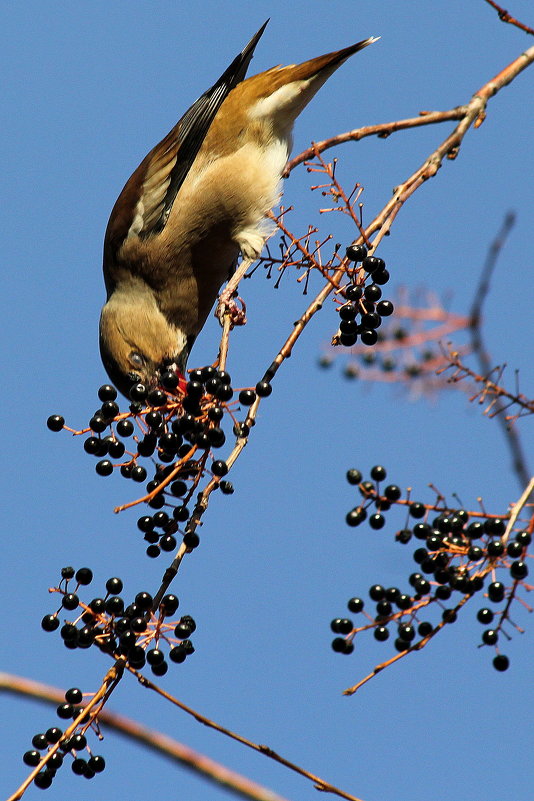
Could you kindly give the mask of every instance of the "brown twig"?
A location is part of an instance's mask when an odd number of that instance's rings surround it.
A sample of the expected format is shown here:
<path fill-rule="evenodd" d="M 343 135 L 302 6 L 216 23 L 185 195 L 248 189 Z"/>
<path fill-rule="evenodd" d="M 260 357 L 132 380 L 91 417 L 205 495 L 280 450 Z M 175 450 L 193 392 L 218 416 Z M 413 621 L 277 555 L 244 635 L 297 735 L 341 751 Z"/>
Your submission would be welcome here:
<path fill-rule="evenodd" d="M 389 231 L 397 215 L 404 204 L 418 188 L 430 178 L 436 175 L 445 158 L 455 159 L 465 135 L 472 125 L 478 127 L 484 120 L 486 107 L 489 99 L 507 85 L 521 72 L 534 61 L 534 46 L 524 52 L 477 91 L 466 106 L 465 114 L 454 130 L 438 147 L 413 174 L 395 189 L 393 197 L 367 228 L 368 235 L 378 232 L 373 242 L 374 248 Z"/>
<path fill-rule="evenodd" d="M 142 686 L 152 690 L 194 718 L 200 723 L 219 732 L 240 743 L 270 758 L 302 776 L 312 781 L 318 790 L 334 794 L 349 801 L 361 801 L 361 799 L 338 788 L 325 780 L 289 761 L 267 746 L 256 743 L 244 737 L 217 723 L 191 708 L 173 696 L 133 669 L 129 669 L 137 677 Z"/>
<path fill-rule="evenodd" d="M 202 517 L 208 507 L 210 495 L 219 486 L 220 478 L 214 475 L 206 486 L 199 494 L 193 511 L 186 526 L 186 534 L 194 533 L 202 521 Z M 152 608 L 157 609 L 164 595 L 177 574 L 184 556 L 190 551 L 182 542 L 170 566 L 166 569 L 159 589 L 154 597 Z M 232 466 L 248 442 L 248 434 L 236 438 L 236 443 L 232 451 L 225 461 L 229 469 Z M 250 408 L 245 423 L 247 432 L 254 424 L 260 401 L 259 396 Z"/>
<path fill-rule="evenodd" d="M 229 337 L 232 326 L 231 314 L 227 312 L 222 315 L 222 325 L 223 329 L 220 342 L 218 360 L 218 366 L 219 370 L 224 371 L 226 368 L 226 364 L 228 355 L 229 341 Z"/>
<path fill-rule="evenodd" d="M 482 86 L 472 97 L 468 104 L 447 112 L 436 112 L 433 120 L 425 120 L 424 116 L 418 123 L 416 118 L 405 122 L 411 123 L 403 127 L 412 127 L 432 121 L 439 122 L 445 119 L 460 119 L 459 123 L 450 135 L 438 146 L 415 172 L 395 189 L 392 198 L 366 229 L 366 239 L 376 234 L 373 244 L 373 250 L 389 231 L 397 215 L 404 204 L 418 188 L 430 178 L 436 175 L 445 158 L 455 159 L 466 133 L 472 126 L 479 127 L 484 120 L 486 107 L 489 99 L 507 85 L 534 61 L 534 47 L 531 47 L 519 56 L 492 79 Z M 308 157 L 318 151 L 334 144 L 339 144 L 341 140 L 335 138 L 322 143 L 315 143 L 307 153 Z M 343 141 L 348 141 L 356 137 L 349 137 Z M 301 160 L 298 155 L 297 164 Z M 295 161 L 290 163 L 290 168 Z"/>
<path fill-rule="evenodd" d="M 534 476 L 528 481 L 524 490 L 519 500 L 515 503 L 511 512 L 505 532 L 502 538 L 503 543 L 507 542 L 516 524 L 519 515 L 529 500 L 530 496 L 534 490 Z"/>
<path fill-rule="evenodd" d="M 401 508 L 403 507 L 410 508 L 414 502 L 411 493 L 412 488 L 407 489 L 408 498 L 400 498 L 394 501 L 388 501 L 387 497 L 380 494 L 375 488 L 369 489 L 363 484 L 359 484 L 358 487 L 362 495 L 362 502 L 358 508 L 363 507 L 367 501 L 369 506 L 378 501 L 379 505 L 390 503 Z M 448 513 L 455 514 L 458 508 L 457 504 L 452 507 L 431 483 L 429 487 L 436 492 L 437 497 L 437 501 L 433 503 L 427 503 L 417 502 L 419 506 L 425 509 L 425 517 L 420 519 L 426 521 L 429 512 Z M 509 513 L 504 515 L 496 513 L 494 514 L 483 511 L 469 510 L 469 514 L 470 518 L 496 519 L 509 519 Z"/>
<path fill-rule="evenodd" d="M 356 184 L 348 196 L 335 175 L 335 171 L 337 160 L 334 159 L 333 165 L 325 161 L 322 157 L 318 148 L 312 143 L 313 158 L 317 161 L 306 161 L 308 172 L 324 173 L 328 178 L 330 183 L 310 187 L 312 191 L 318 189 L 323 189 L 323 196 L 331 196 L 335 204 L 333 208 L 319 209 L 319 213 L 326 213 L 334 211 L 341 211 L 349 216 L 358 230 L 366 246 L 370 249 L 373 247 L 368 239 L 365 229 L 359 217 L 355 212 L 354 207 L 363 193 L 363 188 L 360 184 Z M 338 202 L 343 200 L 342 205 Z"/>
<path fill-rule="evenodd" d="M 508 11 L 499 6 L 494 0 L 484 0 L 496 10 L 501 21 L 511 24 L 517 27 L 530 35 L 534 35 L 534 29 L 522 23 L 510 15 Z"/>
<path fill-rule="evenodd" d="M 267 216 L 274 221 L 279 230 L 291 241 L 291 245 L 296 248 L 301 255 L 301 261 L 312 261 L 315 269 L 319 270 L 325 280 L 332 284 L 332 280 L 327 270 L 323 268 L 310 252 L 306 242 L 301 241 L 305 239 L 308 235 L 297 238 L 286 228 L 281 216 L 276 217 L 272 212 L 268 212 Z M 333 284 L 331 288 L 335 288 Z"/>
<path fill-rule="evenodd" d="M 205 488 L 199 494 L 195 509 L 186 527 L 186 533 L 194 532 L 201 522 L 201 518 L 207 508 L 209 497 L 213 491 L 218 487 L 220 481 L 219 477 L 213 477 Z M 235 446 L 225 461 L 229 469 L 232 466 L 248 442 L 248 430 L 254 425 L 260 401 L 259 396 L 251 406 L 244 424 L 246 433 L 244 436 L 237 436 Z"/>
<path fill-rule="evenodd" d="M 192 446 L 188 453 L 175 464 L 173 469 L 166 478 L 162 480 L 154 490 L 139 498 L 126 504 L 124 504 L 114 508 L 113 512 L 118 513 L 141 503 L 147 503 L 163 490 L 167 485 L 173 481 L 182 469 L 184 465 L 190 460 L 197 450 L 197 446 L 193 445 Z"/>
<path fill-rule="evenodd" d="M 352 695 L 365 684 L 381 672 L 386 668 L 413 652 L 420 650 L 447 624 L 447 620 L 442 620 L 429 634 L 413 645 L 407 646 L 406 650 L 398 653 L 394 656 L 374 668 L 372 672 L 366 676 L 354 685 L 342 691 L 344 695 Z M 467 593 L 452 610 L 453 614 L 456 614 L 472 596 Z"/>
<path fill-rule="evenodd" d="M 518 406 L 522 411 L 512 415 L 506 415 L 505 419 L 512 422 L 521 417 L 534 414 L 534 400 L 530 399 L 521 393 L 517 392 L 513 393 L 498 383 L 502 377 L 506 365 L 494 366 L 488 374 L 481 375 L 463 363 L 457 350 L 448 350 L 447 355 L 447 366 L 438 369 L 438 375 L 454 367 L 454 373 L 447 379 L 453 383 L 459 383 L 467 377 L 483 387 L 469 398 L 471 402 L 477 400 L 482 404 L 489 400 L 488 404 L 483 413 L 493 418 L 497 413 L 494 408 L 496 400 L 505 398 L 510 402 L 502 407 L 504 411 L 514 405 Z M 497 382 L 491 379 L 497 373 Z"/>
<path fill-rule="evenodd" d="M 418 117 L 410 118 L 358 128 L 329 138 L 318 142 L 314 142 L 311 146 L 290 160 L 286 166 L 284 176 L 287 177 L 294 168 L 300 164 L 313 158 L 318 153 L 350 141 L 357 141 L 370 136 L 377 136 L 381 138 L 386 138 L 396 131 L 405 130 L 426 125 L 435 124 L 452 120 L 461 120 L 466 112 L 466 106 L 460 106 L 451 110 L 434 112 L 421 111 Z"/>
<path fill-rule="evenodd" d="M 256 260 L 243 258 L 224 288 L 219 297 L 215 314 L 222 323 L 224 318 L 228 313 L 228 305 L 231 303 L 238 286 L 240 282 L 245 275 L 247 271 Z"/>

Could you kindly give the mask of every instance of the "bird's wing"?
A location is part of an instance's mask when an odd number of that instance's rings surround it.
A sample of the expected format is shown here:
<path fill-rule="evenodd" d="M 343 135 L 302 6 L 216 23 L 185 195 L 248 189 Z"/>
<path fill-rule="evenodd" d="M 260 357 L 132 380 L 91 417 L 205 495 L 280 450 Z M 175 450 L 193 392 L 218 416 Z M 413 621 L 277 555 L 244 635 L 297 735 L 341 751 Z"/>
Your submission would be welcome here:
<path fill-rule="evenodd" d="M 106 261 L 115 255 L 127 237 L 134 236 L 144 239 L 159 232 L 164 228 L 176 196 L 188 173 L 216 114 L 230 91 L 243 80 L 257 44 L 267 24 L 268 19 L 212 87 L 195 102 L 169 133 L 144 159 L 125 185 L 112 211 L 106 233 L 105 241 Z"/>

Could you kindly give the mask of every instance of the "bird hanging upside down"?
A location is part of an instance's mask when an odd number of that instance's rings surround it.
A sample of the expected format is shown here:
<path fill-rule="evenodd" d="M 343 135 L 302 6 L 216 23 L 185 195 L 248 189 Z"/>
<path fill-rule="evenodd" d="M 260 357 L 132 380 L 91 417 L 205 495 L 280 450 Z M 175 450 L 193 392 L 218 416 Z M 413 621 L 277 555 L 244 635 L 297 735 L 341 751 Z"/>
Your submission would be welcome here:
<path fill-rule="evenodd" d="M 280 179 L 289 154 L 294 121 L 321 86 L 348 57 L 375 41 L 372 37 L 341 50 L 295 65 L 273 68 L 245 80 L 245 74 L 266 22 L 214 85 L 196 101 L 164 139 L 144 159 L 124 187 L 112 211 L 105 235 L 103 265 L 107 296 L 100 318 L 100 349 L 103 363 L 112 381 L 125 396 L 138 381 L 151 388 L 158 384 L 161 372 L 169 369 L 184 372 L 188 354 L 212 307 L 222 284 L 231 276 L 240 252 L 244 258 L 258 258 L 266 238 L 265 216 L 280 197 Z"/>

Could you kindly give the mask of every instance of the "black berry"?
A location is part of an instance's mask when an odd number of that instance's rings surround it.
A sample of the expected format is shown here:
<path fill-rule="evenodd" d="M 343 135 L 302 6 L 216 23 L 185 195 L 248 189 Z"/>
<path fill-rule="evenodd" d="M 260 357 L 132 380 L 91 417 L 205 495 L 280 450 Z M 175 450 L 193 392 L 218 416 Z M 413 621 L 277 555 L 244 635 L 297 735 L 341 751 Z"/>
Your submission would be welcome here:
<path fill-rule="evenodd" d="M 525 578 L 528 574 L 528 568 L 527 564 L 523 561 L 514 561 L 510 568 L 510 573 L 513 579 L 517 580 L 521 580 Z"/>
<path fill-rule="evenodd" d="M 113 464 L 108 460 L 101 460 L 96 464 L 95 469 L 98 475 L 103 476 L 109 476 L 113 471 Z"/>
<path fill-rule="evenodd" d="M 228 473 L 228 467 L 225 461 L 217 460 L 212 463 L 211 469 L 213 474 L 216 476 L 222 477 Z"/>
<path fill-rule="evenodd" d="M 367 249 L 364 245 L 360 244 L 361 245 L 351 245 L 346 248 L 346 257 L 350 260 L 356 262 L 362 261 L 366 258 L 367 254 Z"/>
<path fill-rule="evenodd" d="M 363 261 L 362 266 L 367 272 L 372 273 L 376 272 L 381 271 L 385 268 L 385 264 L 384 260 L 378 257 L 374 256 L 367 256 Z"/>
<path fill-rule="evenodd" d="M 384 467 L 380 465 L 377 465 L 371 468 L 370 474 L 371 478 L 376 481 L 381 481 L 385 479 L 387 474 Z"/>
<path fill-rule="evenodd" d="M 352 485 L 357 485 L 361 483 L 362 479 L 362 475 L 360 471 L 355 469 L 351 469 L 347 471 L 346 476 L 348 483 Z"/>
<path fill-rule="evenodd" d="M 382 300 L 376 304 L 376 312 L 382 317 L 386 317 L 391 315 L 394 310 L 394 306 L 392 302 L 388 300 Z"/>
<path fill-rule="evenodd" d="M 53 415 L 47 418 L 47 426 L 51 431 L 56 432 L 60 431 L 63 427 L 65 422 L 64 418 L 60 415 Z"/>
<path fill-rule="evenodd" d="M 506 671 L 509 666 L 509 661 L 508 657 L 502 654 L 498 654 L 493 660 L 493 665 L 495 669 L 501 672 Z"/>
<path fill-rule="evenodd" d="M 127 419 L 122 419 L 116 424 L 116 428 L 117 434 L 122 437 L 128 437 L 132 434 L 134 430 L 134 426 L 131 420 Z"/>

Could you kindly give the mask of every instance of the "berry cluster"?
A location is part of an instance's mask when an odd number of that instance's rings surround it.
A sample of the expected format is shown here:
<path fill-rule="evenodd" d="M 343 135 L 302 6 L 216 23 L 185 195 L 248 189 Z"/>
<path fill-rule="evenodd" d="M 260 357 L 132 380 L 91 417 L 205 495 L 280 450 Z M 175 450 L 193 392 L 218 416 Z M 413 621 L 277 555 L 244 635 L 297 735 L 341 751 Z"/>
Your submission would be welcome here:
<path fill-rule="evenodd" d="M 384 380 L 412 383 L 425 378 L 430 390 L 441 384 L 436 377 L 436 370 L 443 366 L 443 359 L 438 349 L 431 343 L 425 342 L 423 347 L 416 347 L 408 329 L 398 323 L 381 328 L 378 332 L 377 345 L 388 344 L 387 349 L 363 349 L 356 346 L 351 353 L 351 361 L 346 364 L 343 370 L 343 376 L 347 379 L 362 379 L 372 382 Z M 334 362 L 334 355 L 329 351 L 319 357 L 318 366 L 323 369 L 331 367 Z"/>
<path fill-rule="evenodd" d="M 130 392 L 130 412 L 121 414 L 117 401 L 117 391 L 112 385 L 104 385 L 97 391 L 102 404 L 89 421 L 89 426 L 83 433 L 92 432 L 84 442 L 84 450 L 99 459 L 95 468 L 98 475 L 109 476 L 117 466 L 123 477 L 141 483 L 147 479 L 147 469 L 138 463 L 140 457 L 152 457 L 165 464 L 185 457 L 190 453 L 192 444 L 203 451 L 221 447 L 227 439 L 219 424 L 224 414 L 222 401 L 227 402 L 233 397 L 229 374 L 211 369 L 218 375 L 206 380 L 211 385 L 213 394 L 203 403 L 204 384 L 197 377 L 187 383 L 184 393 L 173 394 L 159 389 L 148 391 L 144 385 L 136 384 Z M 64 427 L 64 420 L 58 415 L 52 415 L 46 423 L 51 430 L 57 431 Z M 134 448 L 127 450 L 124 440 L 128 440 L 135 432 L 135 422 L 139 431 L 133 438 Z M 115 465 L 111 461 L 125 458 L 123 462 Z M 205 368 L 194 372 L 203 373 L 210 368 Z M 166 381 L 166 373 L 161 381 Z"/>
<path fill-rule="evenodd" d="M 185 523 L 192 517 L 187 503 L 202 474 L 202 465 L 194 460 L 187 460 L 177 473 L 175 465 L 158 465 L 153 477 L 146 487 L 148 494 L 156 493 L 148 502 L 148 506 L 158 511 L 151 515 L 142 515 L 137 522 L 137 526 L 148 545 L 146 549 L 147 555 L 152 558 L 159 556 L 161 552 L 173 552 L 177 546 L 176 534 L 180 532 L 180 525 Z M 195 531 L 187 531 L 181 535 L 185 546 L 191 550 L 197 548 L 201 540 Z M 228 469 L 226 463 L 220 460 L 215 460 L 211 467 L 212 474 L 219 477 L 225 475 Z M 221 478 L 217 484 L 222 494 L 232 494 L 234 490 L 232 483 Z M 168 507 L 168 512 L 163 509 L 164 505 Z M 157 488 L 162 485 L 160 492 Z"/>
<path fill-rule="evenodd" d="M 121 413 L 117 400 L 117 391 L 112 385 L 104 385 L 99 388 L 98 395 L 101 405 L 90 419 L 88 428 L 76 433 L 89 435 L 84 442 L 84 451 L 98 459 L 95 469 L 100 476 L 109 476 L 116 470 L 126 479 L 146 484 L 146 503 L 158 513 L 138 519 L 138 525 L 148 543 L 147 554 L 152 557 L 174 549 L 180 526 L 190 518 L 189 502 L 207 468 L 208 455 L 225 444 L 227 436 L 220 425 L 226 412 L 235 421 L 230 403 L 234 395 L 230 374 L 211 366 L 190 371 L 188 382 L 170 371 L 162 375 L 160 388 L 149 390 L 142 384 L 135 385 L 130 392 L 130 411 Z M 252 389 L 243 389 L 238 393 L 239 405 L 249 407 L 260 397 L 268 397 L 272 391 L 270 381 L 263 379 Z M 209 467 L 210 474 L 218 479 L 218 486 L 225 495 L 233 492 L 233 485 L 223 478 L 228 471 L 227 462 L 214 457 Z M 51 415 L 46 423 L 51 431 L 59 431 L 66 427 L 63 416 Z M 247 425 L 236 421 L 232 429 L 235 436 L 243 437 L 249 434 Z M 187 548 L 195 548 L 199 541 L 197 534 L 185 534 Z M 154 470 L 150 477 L 142 459 L 151 459 Z"/>
<path fill-rule="evenodd" d="M 189 615 L 182 616 L 178 622 L 167 621 L 168 617 L 174 615 L 179 605 L 179 599 L 173 594 L 164 595 L 156 611 L 152 596 L 146 592 L 138 592 L 133 602 L 127 605 L 121 595 L 123 584 L 120 578 L 112 577 L 106 583 L 106 592 L 104 596 L 94 598 L 87 604 L 81 601 L 78 594 L 79 588 L 92 582 L 92 571 L 88 568 L 64 567 L 61 572 L 62 579 L 55 591 L 62 595 L 61 606 L 56 612 L 45 616 L 41 622 L 42 628 L 49 633 L 60 628 L 61 637 L 67 649 L 88 648 L 93 645 L 116 658 L 123 656 L 131 668 L 138 670 L 148 664 L 154 676 L 162 676 L 168 671 L 168 663 L 162 645 L 169 647 L 168 657 L 171 662 L 182 663 L 195 650 L 189 638 L 196 628 L 195 620 Z M 80 610 L 75 621 L 65 621 L 61 627 L 59 615 L 62 610 L 69 611 Z M 75 587 L 69 586 L 73 578 L 76 583 Z"/>
<path fill-rule="evenodd" d="M 485 590 L 484 595 L 493 604 L 505 603 L 503 608 L 496 612 L 484 605 L 477 611 L 477 620 L 488 628 L 483 631 L 481 645 L 495 646 L 494 667 L 501 672 L 508 668 L 509 659 L 496 648 L 501 635 L 509 639 L 505 626 L 510 624 L 509 607 L 528 574 L 526 558 L 532 535 L 526 530 L 513 531 L 508 537 L 505 519 L 478 512 L 469 512 L 463 509 L 444 508 L 442 498 L 435 504 L 425 504 L 406 498 L 396 484 L 381 485 L 387 475 L 384 466 L 376 465 L 370 470 L 370 479 L 364 480 L 360 471 L 354 469 L 347 471 L 347 481 L 358 488 L 363 500 L 346 515 L 346 523 L 353 528 L 367 520 L 372 530 L 382 529 L 386 522 L 386 513 L 392 506 L 405 507 L 407 516 L 405 527 L 395 533 L 395 540 L 403 545 L 415 540 L 421 541 L 411 556 L 419 568 L 408 577 L 410 589 L 405 592 L 396 587 L 386 587 L 378 583 L 369 588 L 369 598 L 375 604 L 372 614 L 364 610 L 364 599 L 357 597 L 348 600 L 349 612 L 364 614 L 368 622 L 356 628 L 349 618 L 335 618 L 331 624 L 332 631 L 339 636 L 331 644 L 335 651 L 347 654 L 352 652 L 355 634 L 372 629 L 376 640 L 383 641 L 389 639 L 392 627 L 396 629 L 395 649 L 400 652 L 422 647 L 445 624 L 454 622 L 460 609 L 472 596 Z M 441 620 L 433 623 L 420 617 L 433 609 L 440 610 Z M 506 571 L 507 583 L 496 578 L 496 570 Z M 453 593 L 459 593 L 462 597 L 455 600 Z M 486 586 L 486 579 L 489 575 L 492 579 Z M 450 606 L 445 605 L 452 598 Z"/>
<path fill-rule="evenodd" d="M 367 250 L 364 245 L 348 246 L 346 252 L 347 258 L 355 262 L 361 262 L 361 268 L 354 272 L 354 282 L 345 287 L 344 294 L 346 302 L 338 308 L 340 319 L 339 329 L 340 333 L 335 339 L 335 344 L 339 343 L 345 346 L 354 346 L 359 336 L 362 343 L 369 346 L 375 345 L 378 340 L 378 329 L 382 322 L 382 317 L 388 317 L 395 311 L 392 301 L 382 299 L 382 286 L 388 282 L 390 276 L 383 259 L 375 256 L 367 256 Z"/>
<path fill-rule="evenodd" d="M 23 756 L 23 763 L 33 768 L 38 766 L 44 757 L 50 750 L 54 751 L 43 768 L 36 776 L 34 782 L 38 788 L 43 789 L 50 787 L 57 771 L 65 762 L 65 757 L 72 756 L 71 769 L 75 774 L 90 779 L 105 769 L 105 759 L 101 756 L 92 754 L 88 745 L 85 732 L 92 726 L 91 721 L 82 719 L 76 731 L 67 738 L 62 740 L 63 730 L 55 726 L 51 727 L 45 732 L 35 734 L 32 739 L 32 749 L 25 752 Z M 82 700 L 82 691 L 77 688 L 71 688 L 65 692 L 65 703 L 60 704 L 57 708 L 57 716 L 63 720 L 77 719 L 84 708 L 79 706 Z M 83 751 L 87 751 L 87 758 L 80 756 Z"/>

